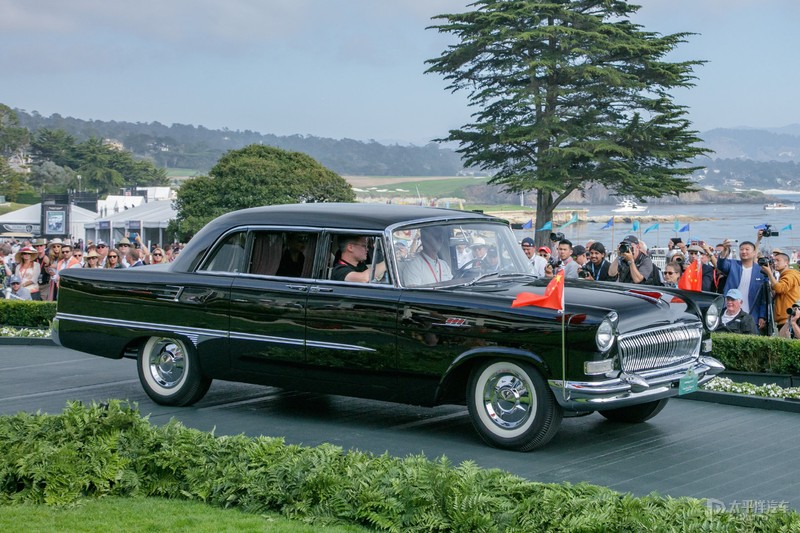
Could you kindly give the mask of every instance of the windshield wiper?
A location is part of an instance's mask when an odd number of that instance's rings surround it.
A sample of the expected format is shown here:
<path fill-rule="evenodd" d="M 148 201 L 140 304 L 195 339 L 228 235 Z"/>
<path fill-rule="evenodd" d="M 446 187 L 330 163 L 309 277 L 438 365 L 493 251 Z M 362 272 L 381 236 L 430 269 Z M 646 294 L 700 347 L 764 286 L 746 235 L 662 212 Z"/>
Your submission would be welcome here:
<path fill-rule="evenodd" d="M 490 277 L 505 278 L 516 278 L 520 277 L 529 278 L 540 279 L 533 274 L 528 273 L 516 272 L 492 272 L 486 273 L 478 276 L 465 285 L 470 286 L 475 284 Z"/>

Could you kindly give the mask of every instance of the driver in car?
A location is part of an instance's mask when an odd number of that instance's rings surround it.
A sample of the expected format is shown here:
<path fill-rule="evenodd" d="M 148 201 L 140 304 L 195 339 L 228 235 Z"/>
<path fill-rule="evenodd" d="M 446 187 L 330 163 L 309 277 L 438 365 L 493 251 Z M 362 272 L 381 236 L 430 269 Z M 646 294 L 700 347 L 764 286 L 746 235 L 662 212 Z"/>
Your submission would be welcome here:
<path fill-rule="evenodd" d="M 452 274 L 449 264 L 440 256 L 442 251 L 447 249 L 445 245 L 449 240 L 445 228 L 433 226 L 420 229 L 420 236 L 421 248 L 414 257 L 404 264 L 401 274 L 404 285 L 409 286 L 429 285 L 452 279 Z"/>

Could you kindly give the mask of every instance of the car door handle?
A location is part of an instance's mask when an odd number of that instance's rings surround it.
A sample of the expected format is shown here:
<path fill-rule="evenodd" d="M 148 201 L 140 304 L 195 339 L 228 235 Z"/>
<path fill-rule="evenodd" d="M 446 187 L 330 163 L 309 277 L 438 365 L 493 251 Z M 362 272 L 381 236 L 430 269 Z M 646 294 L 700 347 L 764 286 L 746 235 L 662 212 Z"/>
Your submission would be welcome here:
<path fill-rule="evenodd" d="M 294 285 L 290 284 L 286 286 L 288 287 L 286 288 L 303 292 L 307 292 L 308 290 L 308 286 L 306 285 Z"/>
<path fill-rule="evenodd" d="M 322 287 L 314 286 L 316 287 L 311 287 L 310 292 L 314 293 L 327 292 L 325 293 L 333 292 L 333 289 L 329 287 Z"/>

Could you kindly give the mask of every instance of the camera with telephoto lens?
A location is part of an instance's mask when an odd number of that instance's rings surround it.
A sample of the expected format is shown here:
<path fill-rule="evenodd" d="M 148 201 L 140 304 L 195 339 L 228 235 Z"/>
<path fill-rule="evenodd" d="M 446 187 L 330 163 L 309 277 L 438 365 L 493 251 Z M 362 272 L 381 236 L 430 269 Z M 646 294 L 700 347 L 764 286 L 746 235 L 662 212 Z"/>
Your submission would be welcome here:
<path fill-rule="evenodd" d="M 773 266 L 774 262 L 772 258 L 764 257 L 762 256 L 757 259 L 757 262 L 759 266 L 765 266 L 769 265 L 771 267 Z"/>
<path fill-rule="evenodd" d="M 631 244 L 625 241 L 622 241 L 619 245 L 618 250 L 620 255 L 623 254 L 632 252 Z"/>
<path fill-rule="evenodd" d="M 800 307 L 796 306 L 798 305 L 793 305 L 793 306 L 787 309 L 787 317 L 792 317 L 796 312 L 800 312 Z"/>
<path fill-rule="evenodd" d="M 564 233 L 560 232 L 552 232 L 549 237 L 550 242 L 559 242 L 565 239 L 565 237 Z"/>
<path fill-rule="evenodd" d="M 590 277 L 590 273 L 588 271 L 581 269 L 576 273 L 578 273 L 578 277 L 582 279 L 586 279 L 586 278 Z"/>
<path fill-rule="evenodd" d="M 764 224 L 764 228 L 760 231 L 762 231 L 762 236 L 766 238 L 772 237 L 775 236 L 775 237 L 779 236 L 779 232 L 775 231 L 772 230 L 770 224 Z"/>

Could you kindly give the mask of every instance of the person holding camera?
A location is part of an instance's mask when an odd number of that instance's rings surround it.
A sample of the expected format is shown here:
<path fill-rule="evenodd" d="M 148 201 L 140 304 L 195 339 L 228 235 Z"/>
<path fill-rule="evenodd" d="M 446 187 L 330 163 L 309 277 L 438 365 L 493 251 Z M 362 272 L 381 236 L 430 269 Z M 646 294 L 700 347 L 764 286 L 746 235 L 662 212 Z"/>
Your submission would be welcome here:
<path fill-rule="evenodd" d="M 787 308 L 787 320 L 783 326 L 779 330 L 778 336 L 791 339 L 800 339 L 800 325 L 798 322 L 800 319 L 800 300 L 797 300 L 791 307 Z"/>
<path fill-rule="evenodd" d="M 780 329 L 786 324 L 792 304 L 800 300 L 800 272 L 789 267 L 790 257 L 785 253 L 779 252 L 774 254 L 771 261 L 758 261 L 762 271 L 767 275 L 768 281 L 773 292 L 775 326 Z M 779 273 L 777 278 L 775 272 Z"/>
<path fill-rule="evenodd" d="M 640 251 L 638 238 L 634 235 L 627 235 L 619 245 L 618 250 L 618 258 L 610 264 L 608 275 L 612 278 L 616 277 L 618 282 L 641 284 L 647 283 L 653 273 L 653 265 L 650 257 L 646 254 Z"/>
<path fill-rule="evenodd" d="M 752 316 L 757 325 L 759 330 L 765 330 L 767 321 L 767 315 L 766 292 L 770 286 L 767 276 L 760 268 L 756 268 L 756 245 L 750 241 L 742 241 L 739 246 L 739 259 L 729 259 L 731 243 L 727 238 L 723 243 L 724 250 L 719 258 L 712 254 L 713 251 L 707 243 L 703 246 L 715 268 L 727 276 L 723 293 L 727 294 L 729 290 L 734 288 L 739 290 L 742 296 L 742 309 Z"/>
<path fill-rule="evenodd" d="M 580 272 L 584 272 L 585 279 L 600 281 L 612 281 L 615 279 L 609 276 L 608 271 L 611 263 L 606 259 L 606 249 L 602 243 L 595 241 L 589 247 L 589 261 L 585 264 Z"/>

